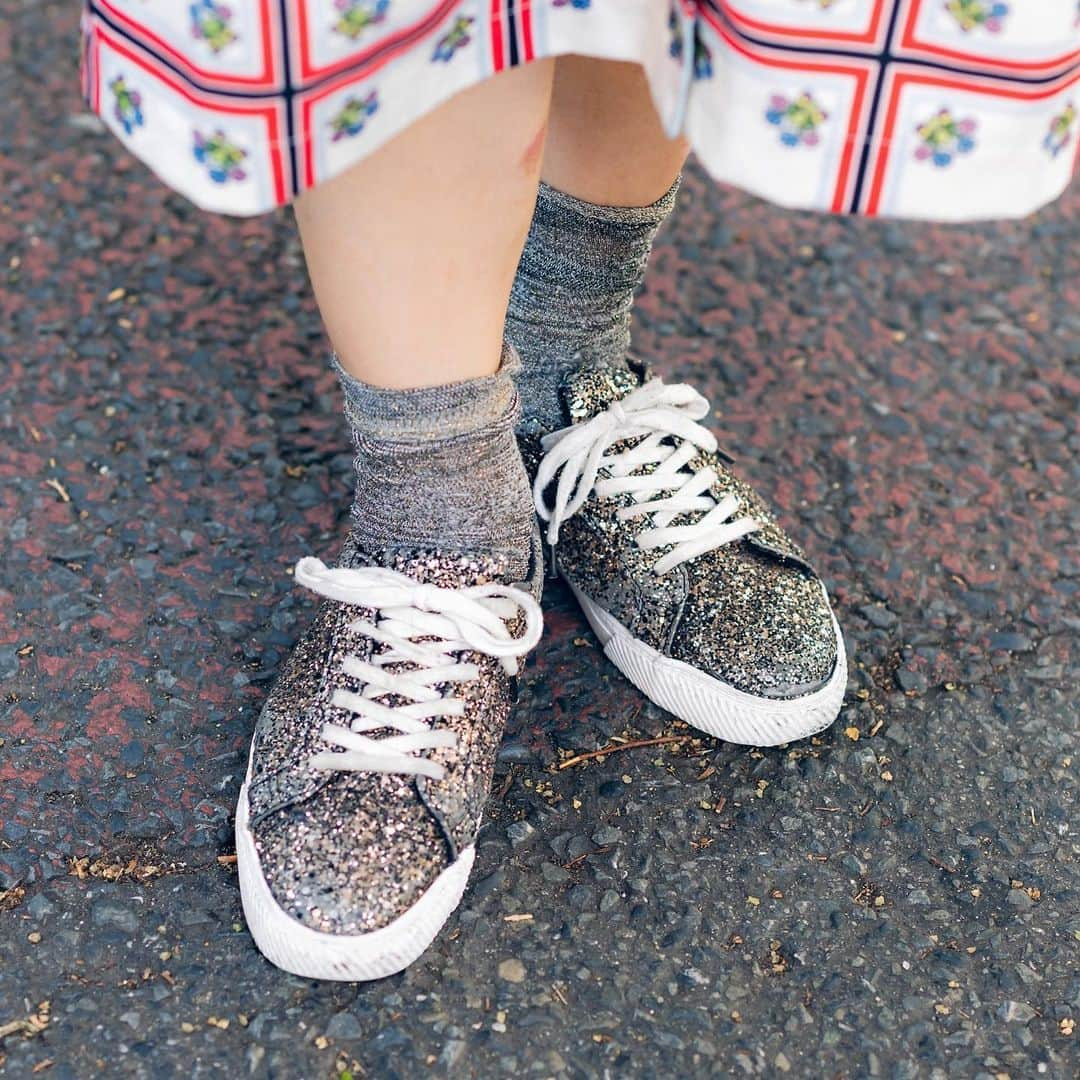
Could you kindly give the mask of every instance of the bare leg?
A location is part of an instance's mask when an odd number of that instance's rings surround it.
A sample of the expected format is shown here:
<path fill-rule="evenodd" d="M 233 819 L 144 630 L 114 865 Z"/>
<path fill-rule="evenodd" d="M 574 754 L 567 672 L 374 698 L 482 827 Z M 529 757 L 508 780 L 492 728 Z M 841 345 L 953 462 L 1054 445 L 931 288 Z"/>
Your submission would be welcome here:
<path fill-rule="evenodd" d="M 684 138 L 668 139 L 654 108 L 644 71 L 638 64 L 598 60 L 567 55 L 556 60 L 547 143 L 543 161 L 542 176 L 545 183 L 586 202 L 607 206 L 638 207 L 652 204 L 667 192 L 680 172 L 689 148 Z"/>
<path fill-rule="evenodd" d="M 544 61 L 500 75 L 465 91 L 427 115 L 353 169 L 299 198 L 295 207 L 313 287 L 331 339 L 346 370 L 371 385 L 395 389 L 431 386 L 491 374 L 499 364 L 507 299 L 535 202 L 554 64 Z"/>
<path fill-rule="evenodd" d="M 423 949 L 458 901 L 470 870 L 479 821 L 513 687 L 505 658 L 523 656 L 539 639 L 542 566 L 530 486 L 513 431 L 519 408 L 512 361 L 500 366 L 507 299 L 536 198 L 553 67 L 550 61 L 502 76 L 457 96 L 342 176 L 304 196 L 295 207 L 316 297 L 345 372 L 339 378 L 355 449 L 352 527 L 334 569 L 308 559 L 297 565 L 296 580 L 335 602 L 312 626 L 274 691 L 251 751 L 255 778 L 274 773 L 283 784 L 265 803 L 245 786 L 238 811 L 238 857 L 249 924 L 265 955 L 289 971 L 311 977 L 369 980 L 399 970 Z M 334 723 L 326 724 L 324 687 L 340 686 L 343 671 L 356 680 L 358 692 L 332 695 Z M 312 770 L 325 771 L 327 783 L 308 785 Z M 464 644 L 470 664 L 454 662 Z"/>

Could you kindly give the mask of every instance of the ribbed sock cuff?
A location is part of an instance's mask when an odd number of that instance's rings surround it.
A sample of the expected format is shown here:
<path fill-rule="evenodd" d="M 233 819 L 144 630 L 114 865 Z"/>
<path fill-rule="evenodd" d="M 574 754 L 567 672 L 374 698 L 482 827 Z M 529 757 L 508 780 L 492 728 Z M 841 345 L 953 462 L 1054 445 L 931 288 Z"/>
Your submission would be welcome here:
<path fill-rule="evenodd" d="M 429 388 L 396 390 L 373 387 L 348 374 L 334 361 L 344 391 L 346 412 L 356 447 L 352 537 L 359 547 L 371 553 L 408 549 L 505 555 L 509 574 L 522 579 L 529 569 L 534 519 L 531 491 L 513 432 L 521 410 L 513 376 L 519 368 L 515 351 L 506 346 L 499 370 L 493 375 Z"/>
<path fill-rule="evenodd" d="M 464 435 L 516 414 L 519 404 L 514 378 L 521 371 L 521 361 L 511 344 L 504 344 L 500 366 L 494 374 L 438 386 L 413 389 L 387 389 L 364 383 L 344 370 L 335 355 L 330 362 L 338 376 L 345 398 L 345 412 L 355 436 L 383 440 L 413 441 Z"/>
<path fill-rule="evenodd" d="M 673 210 L 681 183 L 680 175 L 666 193 L 653 203 L 643 207 L 609 206 L 589 203 L 540 181 L 538 199 L 548 206 L 556 207 L 587 220 L 632 226 L 641 225 L 658 227 Z"/>

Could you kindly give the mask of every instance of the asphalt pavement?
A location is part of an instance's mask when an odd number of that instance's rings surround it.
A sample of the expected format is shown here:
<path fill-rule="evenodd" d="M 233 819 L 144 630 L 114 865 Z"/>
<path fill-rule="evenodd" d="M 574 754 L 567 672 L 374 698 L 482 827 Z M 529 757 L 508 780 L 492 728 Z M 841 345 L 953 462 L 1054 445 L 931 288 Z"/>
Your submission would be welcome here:
<path fill-rule="evenodd" d="M 286 573 L 301 554 L 333 555 L 346 522 L 350 458 L 336 385 L 289 214 L 238 222 L 204 215 L 164 188 L 80 109 L 75 4 L 0 0 L 0 1066 L 3 1077 L 613 1077 L 1074 1078 L 1080 1069 L 1080 891 L 1077 796 L 1080 318 L 1080 190 L 1028 220 L 952 227 L 829 218 L 783 211 L 689 173 L 677 216 L 661 237 L 641 303 L 636 345 L 665 375 L 689 379 L 713 399 L 716 431 L 825 574 L 846 634 L 852 676 L 836 727 L 812 741 L 759 752 L 701 738 L 644 700 L 606 661 L 566 589 L 549 584 L 547 636 L 522 681 L 468 893 L 432 949 L 406 973 L 369 985 L 317 983 L 285 975 L 260 958 L 242 924 L 230 826 L 252 724 L 278 668 L 313 610 Z"/>

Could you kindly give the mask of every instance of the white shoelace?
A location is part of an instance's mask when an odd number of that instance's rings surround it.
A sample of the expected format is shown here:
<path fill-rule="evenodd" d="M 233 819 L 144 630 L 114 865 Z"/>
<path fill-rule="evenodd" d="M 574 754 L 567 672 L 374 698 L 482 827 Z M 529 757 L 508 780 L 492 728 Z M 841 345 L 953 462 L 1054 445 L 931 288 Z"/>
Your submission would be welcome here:
<path fill-rule="evenodd" d="M 534 501 L 539 516 L 548 523 L 547 539 L 553 547 L 558 543 L 560 526 L 581 508 L 593 489 L 601 498 L 630 493 L 635 503 L 618 509 L 618 518 L 625 520 L 651 515 L 652 528 L 643 528 L 635 541 L 645 551 L 670 546 L 671 550 L 659 558 L 652 569 L 660 576 L 682 563 L 761 528 L 750 516 L 735 517 L 741 502 L 731 493 L 717 500 L 710 491 L 718 476 L 711 466 L 695 470 L 689 465 L 700 451 L 715 452 L 717 439 L 699 422 L 710 410 L 705 398 L 686 384 L 667 385 L 654 378 L 585 422 L 549 434 L 541 440 L 545 452 L 534 485 Z M 671 521 L 686 512 L 703 512 L 693 524 L 672 526 Z M 642 437 L 642 441 L 620 453 L 607 453 L 614 443 Z M 543 493 L 558 474 L 554 505 L 548 508 Z M 646 475 L 631 475 L 645 464 L 657 466 Z M 609 478 L 597 478 L 600 468 L 608 470 Z"/>
<path fill-rule="evenodd" d="M 460 662 L 454 654 L 470 650 L 497 658 L 510 676 L 518 672 L 518 660 L 537 645 L 542 631 L 542 613 L 532 596 L 514 587 L 496 584 L 449 589 L 422 584 L 401 573 L 383 568 L 327 568 L 319 559 L 308 557 L 297 562 L 295 580 L 324 597 L 378 611 L 379 620 L 356 619 L 349 628 L 389 647 L 366 661 L 347 655 L 341 669 L 364 684 L 360 694 L 338 688 L 330 703 L 355 715 L 349 726 L 327 723 L 320 734 L 327 743 L 342 749 L 320 751 L 309 760 L 313 768 L 421 775 L 441 780 L 446 770 L 423 755 L 432 749 L 457 746 L 455 733 L 431 728 L 430 720 L 464 714 L 464 702 L 437 689 L 440 684 L 468 682 L 480 677 L 479 665 Z M 525 631 L 515 639 L 506 624 L 520 613 L 525 617 Z M 391 706 L 374 699 L 391 694 L 407 699 L 407 704 Z M 389 728 L 401 733 L 376 739 L 364 733 Z M 416 668 L 394 672 L 385 668 L 405 662 Z"/>

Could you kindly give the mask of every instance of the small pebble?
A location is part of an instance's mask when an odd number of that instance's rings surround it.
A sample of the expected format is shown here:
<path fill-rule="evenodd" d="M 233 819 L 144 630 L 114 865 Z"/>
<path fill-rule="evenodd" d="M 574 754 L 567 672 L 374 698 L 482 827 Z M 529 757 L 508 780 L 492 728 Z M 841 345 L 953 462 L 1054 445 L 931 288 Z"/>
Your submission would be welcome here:
<path fill-rule="evenodd" d="M 516 958 L 510 958 L 500 962 L 498 966 L 498 976 L 505 981 L 513 983 L 522 983 L 526 977 L 526 970 L 521 961 Z"/>

